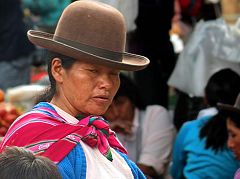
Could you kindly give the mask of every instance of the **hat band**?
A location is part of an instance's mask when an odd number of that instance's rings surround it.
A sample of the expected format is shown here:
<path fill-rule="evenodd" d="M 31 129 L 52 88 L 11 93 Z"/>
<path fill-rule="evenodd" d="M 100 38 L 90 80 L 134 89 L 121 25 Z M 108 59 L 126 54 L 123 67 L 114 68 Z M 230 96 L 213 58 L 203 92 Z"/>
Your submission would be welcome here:
<path fill-rule="evenodd" d="M 52 38 L 56 41 L 64 44 L 78 49 L 87 53 L 104 58 L 109 59 L 115 61 L 121 62 L 122 61 L 123 53 L 122 53 L 111 51 L 104 49 L 88 45 L 78 42 L 76 42 L 54 35 L 54 38 Z"/>

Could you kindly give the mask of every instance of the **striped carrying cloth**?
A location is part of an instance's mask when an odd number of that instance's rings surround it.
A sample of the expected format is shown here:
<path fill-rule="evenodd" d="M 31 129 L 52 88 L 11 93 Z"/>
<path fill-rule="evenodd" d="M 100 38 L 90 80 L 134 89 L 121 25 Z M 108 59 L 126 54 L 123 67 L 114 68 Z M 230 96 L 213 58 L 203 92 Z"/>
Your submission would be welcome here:
<path fill-rule="evenodd" d="M 109 127 L 108 122 L 104 120 L 101 116 L 89 116 L 82 119 L 76 124 L 72 124 L 66 123 L 66 120 L 59 115 L 56 111 L 50 104 L 45 102 L 41 102 L 34 107 L 31 111 L 19 117 L 12 125 L 9 129 L 2 142 L 0 148 L 1 152 L 7 146 L 18 146 L 27 148 L 34 152 L 37 155 L 41 155 L 49 158 L 56 163 L 58 163 L 75 147 L 77 143 L 81 140 L 93 148 L 97 147 L 100 152 L 109 160 L 112 161 L 112 157 L 110 147 L 118 150 L 123 153 L 127 153 L 126 149 L 122 145 L 115 136 L 115 134 Z"/>

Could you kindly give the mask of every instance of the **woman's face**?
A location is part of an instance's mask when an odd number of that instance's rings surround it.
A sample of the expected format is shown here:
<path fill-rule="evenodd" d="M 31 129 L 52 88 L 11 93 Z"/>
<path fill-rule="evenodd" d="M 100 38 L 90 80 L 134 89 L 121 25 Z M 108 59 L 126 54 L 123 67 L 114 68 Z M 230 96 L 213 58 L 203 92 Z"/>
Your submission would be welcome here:
<path fill-rule="evenodd" d="M 228 138 L 227 144 L 228 146 L 233 152 L 238 160 L 240 160 L 240 128 L 237 127 L 234 122 L 229 119 L 227 121 Z"/>
<path fill-rule="evenodd" d="M 56 98 L 61 98 L 59 106 L 63 108 L 67 112 L 73 115 L 81 114 L 88 115 L 101 115 L 105 113 L 112 101 L 119 87 L 119 70 L 113 69 L 100 65 L 86 63 L 84 62 L 76 61 L 70 69 L 66 70 L 61 67 L 59 73 L 61 77 L 56 76 L 57 88 L 59 96 Z M 60 100 L 56 99 L 55 102 Z"/>

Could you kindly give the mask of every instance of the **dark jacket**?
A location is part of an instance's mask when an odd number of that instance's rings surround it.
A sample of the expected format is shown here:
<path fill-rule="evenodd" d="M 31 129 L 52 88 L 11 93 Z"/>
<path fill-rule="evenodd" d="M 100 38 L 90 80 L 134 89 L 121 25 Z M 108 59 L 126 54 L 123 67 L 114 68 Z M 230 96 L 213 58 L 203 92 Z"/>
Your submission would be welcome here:
<path fill-rule="evenodd" d="M 30 43 L 28 39 L 27 38 L 27 29 L 26 25 L 23 20 L 23 13 L 21 7 L 20 0 L 0 0 L 0 61 L 10 61 L 18 58 L 19 57 L 30 54 L 34 49 L 34 45 Z"/>
<path fill-rule="evenodd" d="M 169 31 L 171 28 L 171 24 L 172 18 L 174 14 L 174 0 L 139 0 L 139 13 L 137 19 L 136 18 L 137 29 L 144 37 L 141 38 L 147 37 L 146 36 L 152 40 L 156 39 L 157 40 L 164 37 L 168 40 L 169 36 Z"/>

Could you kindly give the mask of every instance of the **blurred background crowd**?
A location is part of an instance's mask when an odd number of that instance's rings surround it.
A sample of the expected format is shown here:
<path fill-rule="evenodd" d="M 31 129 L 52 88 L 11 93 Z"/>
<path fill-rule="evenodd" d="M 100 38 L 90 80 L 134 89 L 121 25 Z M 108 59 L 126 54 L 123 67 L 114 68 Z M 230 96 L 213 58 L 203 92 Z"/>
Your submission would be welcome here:
<path fill-rule="evenodd" d="M 123 144 L 129 151 L 130 158 L 139 165 L 143 172 L 150 178 L 218 178 L 225 179 L 233 178 L 235 173 L 240 166 L 239 159 L 236 154 L 240 149 L 236 149 L 229 144 L 236 134 L 227 131 L 227 117 L 219 113 L 217 103 L 222 103 L 233 105 L 240 91 L 240 0 L 234 0 L 100 0 L 96 0 L 116 7 L 124 16 L 126 21 L 127 35 L 127 42 L 126 51 L 145 56 L 150 59 L 150 64 L 146 69 L 136 72 L 121 72 L 121 86 L 113 102 L 105 116 Z M 73 1 L 69 0 L 6 0 L 0 0 L 0 127 L 0 135 L 4 136 L 9 126 L 18 116 L 32 108 L 37 100 L 37 96 L 41 94 L 49 84 L 46 66 L 46 58 L 48 54 L 45 50 L 30 43 L 27 38 L 27 31 L 31 29 L 40 30 L 53 34 L 63 9 Z"/>

